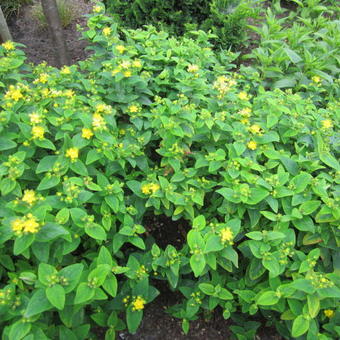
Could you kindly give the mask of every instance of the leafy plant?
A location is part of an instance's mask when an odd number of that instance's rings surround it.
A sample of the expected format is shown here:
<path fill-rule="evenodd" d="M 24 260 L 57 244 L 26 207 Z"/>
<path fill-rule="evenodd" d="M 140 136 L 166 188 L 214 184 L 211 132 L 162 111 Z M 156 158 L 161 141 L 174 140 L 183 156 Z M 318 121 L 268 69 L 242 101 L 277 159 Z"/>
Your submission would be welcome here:
<path fill-rule="evenodd" d="M 246 316 L 263 315 L 285 338 L 318 339 L 334 339 L 340 336 L 339 227 L 339 104 L 333 96 L 332 83 L 327 96 L 323 82 L 310 82 L 300 91 L 270 90 L 263 88 L 259 75 L 231 72 L 236 54 L 214 51 L 209 41 L 211 35 L 197 30 L 195 40 L 186 37 L 175 38 L 150 26 L 143 30 L 119 30 L 113 18 L 105 15 L 103 5 L 97 4 L 88 21 L 88 29 L 82 34 L 90 40 L 93 53 L 89 59 L 61 70 L 45 65 L 26 65 L 24 54 L 10 41 L 0 46 L 0 106 L 0 219 L 0 323 L 4 340 L 69 338 L 80 339 L 96 338 L 95 327 L 105 328 L 107 340 L 115 337 L 115 332 L 127 328 L 133 334 L 142 320 L 144 307 L 158 296 L 155 281 L 160 280 L 183 295 L 183 300 L 171 308 L 173 315 L 182 319 L 183 330 L 188 333 L 191 321 L 204 311 L 222 310 L 224 318 L 242 319 L 244 326 L 230 328 L 238 338 L 253 337 L 259 324 L 245 321 Z M 189 226 L 182 245 L 176 247 L 170 243 L 162 247 L 146 222 L 148 215 L 163 215 L 175 221 L 185 220 Z"/>
<path fill-rule="evenodd" d="M 1 8 L 4 14 L 4 16 L 8 18 L 9 17 L 17 14 L 20 8 L 25 5 L 29 4 L 33 1 L 29 0 L 2 0 L 1 3 Z"/>
<path fill-rule="evenodd" d="M 140 28 L 144 25 L 152 24 L 159 28 L 178 35 L 182 35 L 196 29 L 201 29 L 207 32 L 212 31 L 216 36 L 214 42 L 219 46 L 235 48 L 243 43 L 246 39 L 247 27 L 247 19 L 258 16 L 261 9 L 261 1 L 247 0 L 215 0 L 211 1 L 203 0 L 196 1 L 190 0 L 177 1 L 173 0 L 169 1 L 155 0 L 131 0 L 127 1 L 123 0 L 116 1 L 106 0 L 108 9 L 121 24 L 131 28 Z"/>

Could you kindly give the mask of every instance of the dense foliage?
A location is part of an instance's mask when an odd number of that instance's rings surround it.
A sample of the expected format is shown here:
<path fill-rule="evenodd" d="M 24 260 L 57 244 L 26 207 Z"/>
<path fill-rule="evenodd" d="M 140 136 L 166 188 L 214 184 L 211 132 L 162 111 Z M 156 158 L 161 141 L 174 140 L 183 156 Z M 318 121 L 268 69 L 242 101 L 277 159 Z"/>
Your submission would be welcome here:
<path fill-rule="evenodd" d="M 170 0 L 166 1 L 160 0 L 106 0 L 108 10 L 120 24 L 130 28 L 140 28 L 146 25 L 150 24 L 154 25 L 158 28 L 178 35 L 182 35 L 196 29 L 201 29 L 207 32 L 211 31 L 216 37 L 212 37 L 216 46 L 222 46 L 225 48 L 239 46 L 246 39 L 247 25 L 247 20 L 251 17 L 256 17 L 260 11 L 260 0 L 183 0 Z"/>
<path fill-rule="evenodd" d="M 1 0 L 1 8 L 5 16 L 5 17 L 9 17 L 12 15 L 16 14 L 22 6 L 28 4 L 32 2 L 32 0 Z"/>
<path fill-rule="evenodd" d="M 241 324 L 231 327 L 237 339 L 251 339 L 260 323 L 254 321 L 247 330 L 244 326 L 246 319 L 261 315 L 287 339 L 334 339 L 339 337 L 340 308 L 339 197 L 339 103 L 335 96 L 336 83 L 323 76 L 328 70 L 308 70 L 303 88 L 298 86 L 285 91 L 263 86 L 263 72 L 247 74 L 249 69 L 232 72 L 235 53 L 214 52 L 207 33 L 198 30 L 195 39 L 170 37 L 150 26 L 143 30 L 123 30 L 119 36 L 114 19 L 105 15 L 103 6 L 98 4 L 89 18 L 88 29 L 84 34 L 90 41 L 94 54 L 87 60 L 60 70 L 43 64 L 35 67 L 25 64 L 25 54 L 11 41 L 0 46 L 0 220 L 0 322 L 3 340 L 84 339 L 96 337 L 94 330 L 99 326 L 106 329 L 106 339 L 114 339 L 115 332 L 126 327 L 133 334 L 141 323 L 144 307 L 159 294 L 154 282 L 159 281 L 184 295 L 182 302 L 170 309 L 173 315 L 183 320 L 183 330 L 187 333 L 191 321 L 203 312 L 222 311 L 224 317 Z M 165 216 L 173 220 L 172 229 L 185 220 L 188 227 L 185 242 L 177 248 L 170 244 L 163 248 L 148 227 L 150 216 Z"/>

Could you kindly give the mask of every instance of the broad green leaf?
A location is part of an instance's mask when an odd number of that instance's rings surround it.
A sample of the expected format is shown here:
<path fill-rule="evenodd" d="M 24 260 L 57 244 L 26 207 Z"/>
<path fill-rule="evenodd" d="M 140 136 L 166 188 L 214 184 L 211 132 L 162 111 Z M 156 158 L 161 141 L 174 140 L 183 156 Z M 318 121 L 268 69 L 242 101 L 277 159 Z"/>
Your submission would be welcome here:
<path fill-rule="evenodd" d="M 279 301 L 279 297 L 277 295 L 275 291 L 266 291 L 268 292 L 263 292 L 263 293 L 259 295 L 256 301 L 257 304 L 267 306 L 274 305 Z"/>
<path fill-rule="evenodd" d="M 59 284 L 56 284 L 51 287 L 47 287 L 46 290 L 46 296 L 50 303 L 58 309 L 61 310 L 64 308 L 65 302 L 65 292 L 63 287 Z"/>
<path fill-rule="evenodd" d="M 303 315 L 299 315 L 294 321 L 293 323 L 292 330 L 292 336 L 295 337 L 299 337 L 308 331 L 309 325 L 309 320 L 306 319 Z"/>
<path fill-rule="evenodd" d="M 190 264 L 195 276 L 195 277 L 199 277 L 202 273 L 205 267 L 206 263 L 206 262 L 205 258 L 203 254 L 195 254 L 191 256 L 190 260 Z"/>

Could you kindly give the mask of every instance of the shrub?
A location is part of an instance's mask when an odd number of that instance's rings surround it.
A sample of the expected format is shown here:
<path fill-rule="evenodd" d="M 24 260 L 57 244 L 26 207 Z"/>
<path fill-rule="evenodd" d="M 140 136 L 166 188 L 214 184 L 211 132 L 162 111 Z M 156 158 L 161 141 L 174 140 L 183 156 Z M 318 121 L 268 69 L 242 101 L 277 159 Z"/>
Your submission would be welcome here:
<path fill-rule="evenodd" d="M 259 34 L 261 42 L 258 47 L 244 58 L 252 59 L 252 72 L 257 71 L 262 79 L 262 84 L 267 88 L 294 88 L 301 91 L 308 87 L 313 77 L 323 83 L 324 91 L 323 96 L 331 95 L 339 98 L 339 75 L 340 65 L 338 57 L 339 53 L 340 25 L 334 16 L 336 12 L 328 7 L 323 6 L 322 2 L 318 0 L 311 0 L 303 2 L 297 2 L 300 6 L 295 12 L 291 12 L 286 16 L 278 19 L 275 12 L 270 9 L 267 10 L 265 23 L 259 27 L 251 27 Z"/>
<path fill-rule="evenodd" d="M 31 2 L 31 0 L 2 0 L 1 3 L 1 8 L 3 12 L 5 17 L 9 17 L 17 14 L 21 6 L 22 7 L 23 5 L 30 4 Z"/>
<path fill-rule="evenodd" d="M 95 326 L 106 328 L 106 338 L 113 338 L 116 331 L 126 328 L 134 333 L 142 319 L 144 306 L 160 294 L 153 284 L 158 280 L 183 294 L 183 301 L 172 308 L 173 315 L 183 320 L 183 331 L 188 332 L 190 322 L 200 313 L 221 309 L 224 317 L 245 324 L 247 329 L 233 325 L 232 330 L 240 338 L 255 331 L 258 323 L 245 323 L 245 318 L 261 314 L 287 338 L 330 339 L 339 337 L 339 219 L 339 163 L 338 102 L 326 97 L 322 107 L 314 102 L 322 92 L 322 84 L 311 82 L 303 94 L 280 90 L 268 91 L 239 74 L 230 72 L 235 54 L 213 52 L 206 33 L 199 31 L 195 40 L 169 38 L 168 34 L 149 27 L 145 30 L 125 30 L 120 38 L 113 19 L 104 15 L 102 5 L 96 5 L 88 23 L 89 28 L 84 34 L 91 40 L 94 53 L 87 61 L 59 70 L 43 64 L 32 68 L 24 63 L 24 54 L 8 41 L 0 47 L 1 122 L 0 131 L 0 232 L 0 322 L 5 340 L 63 338 L 87 339 L 94 336 Z M 171 243 L 162 248 L 152 231 L 148 232 L 146 219 L 150 214 L 188 223 L 186 242 L 176 248 Z"/>
<path fill-rule="evenodd" d="M 169 1 L 155 0 L 121 0 L 115 1 L 107 0 L 108 9 L 121 24 L 130 28 L 140 28 L 144 25 L 150 24 L 174 34 L 178 35 L 182 35 L 196 29 L 200 29 L 213 32 L 216 36 L 213 41 L 219 46 L 235 48 L 245 42 L 247 30 L 247 19 L 257 16 L 261 9 L 260 5 L 262 1 L 246 0 L 215 0 L 211 1 L 203 0 L 185 0 L 179 1 L 173 0 Z"/>

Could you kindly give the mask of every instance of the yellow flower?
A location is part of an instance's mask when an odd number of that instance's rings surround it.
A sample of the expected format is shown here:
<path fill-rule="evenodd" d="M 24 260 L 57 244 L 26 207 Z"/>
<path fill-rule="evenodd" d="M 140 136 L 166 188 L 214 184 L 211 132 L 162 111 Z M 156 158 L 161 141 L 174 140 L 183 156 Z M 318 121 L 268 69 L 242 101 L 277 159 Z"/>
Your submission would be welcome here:
<path fill-rule="evenodd" d="M 159 184 L 151 183 L 146 184 L 142 185 L 141 189 L 142 193 L 144 193 L 145 195 L 154 194 L 157 190 L 161 189 L 160 188 Z"/>
<path fill-rule="evenodd" d="M 139 112 L 139 107 L 136 105 L 131 105 L 128 107 L 128 111 L 131 113 L 135 113 Z"/>
<path fill-rule="evenodd" d="M 131 77 L 132 74 L 131 71 L 125 71 L 124 74 L 125 77 Z"/>
<path fill-rule="evenodd" d="M 79 154 L 79 149 L 74 147 L 73 148 L 69 148 L 66 152 L 66 157 L 70 158 L 72 162 L 76 160 L 77 158 L 78 160 Z"/>
<path fill-rule="evenodd" d="M 127 60 L 123 60 L 125 61 L 121 62 L 119 66 L 123 69 L 127 69 L 131 66 L 131 62 Z"/>
<path fill-rule="evenodd" d="M 60 73 L 64 75 L 68 75 L 71 74 L 71 70 L 68 66 L 64 66 L 61 70 Z"/>
<path fill-rule="evenodd" d="M 141 296 L 137 296 L 132 303 L 132 309 L 135 311 L 143 310 L 144 308 L 144 306 L 146 302 Z"/>
<path fill-rule="evenodd" d="M 33 126 L 32 129 L 32 133 L 33 139 L 44 139 L 44 135 L 45 131 L 44 127 L 40 126 Z"/>
<path fill-rule="evenodd" d="M 15 46 L 13 42 L 9 40 L 5 42 L 2 45 L 4 49 L 8 51 L 15 50 Z"/>
<path fill-rule="evenodd" d="M 86 139 L 90 139 L 93 135 L 93 133 L 91 129 L 87 128 L 83 128 L 82 131 L 82 138 Z"/>
<path fill-rule="evenodd" d="M 329 129 L 333 127 L 333 123 L 330 119 L 326 119 L 321 122 L 323 128 L 328 129 Z"/>
<path fill-rule="evenodd" d="M 102 7 L 98 5 L 93 7 L 93 12 L 96 13 L 100 13 L 102 11 Z"/>
<path fill-rule="evenodd" d="M 119 70 L 121 69 L 117 68 L 115 69 L 111 72 L 112 77 L 113 76 L 114 76 L 121 71 Z"/>
<path fill-rule="evenodd" d="M 125 46 L 121 45 L 117 45 L 116 47 L 117 51 L 121 54 L 123 54 L 126 50 Z"/>
<path fill-rule="evenodd" d="M 29 233 L 35 233 L 37 232 L 39 227 L 39 223 L 37 222 L 37 218 L 31 214 L 28 214 L 26 219 L 23 224 L 24 230 L 22 231 Z"/>
<path fill-rule="evenodd" d="M 65 96 L 71 98 L 75 96 L 75 92 L 72 90 L 66 90 L 64 93 Z"/>
<path fill-rule="evenodd" d="M 251 109 L 249 108 L 245 108 L 241 110 L 237 113 L 239 114 L 244 117 L 245 117 L 249 118 L 251 115 Z"/>
<path fill-rule="evenodd" d="M 242 100 L 248 100 L 248 94 L 245 92 L 243 91 L 238 94 L 238 98 Z"/>
<path fill-rule="evenodd" d="M 41 82 L 39 83 L 45 84 L 48 80 L 48 74 L 44 73 L 41 73 L 39 77 L 36 81 L 37 82 Z"/>
<path fill-rule="evenodd" d="M 188 72 L 193 73 L 194 73 L 198 72 L 199 68 L 199 66 L 195 64 L 192 64 L 188 65 L 188 69 L 187 67 Z"/>
<path fill-rule="evenodd" d="M 37 113 L 33 113 L 29 114 L 31 124 L 38 124 L 42 122 L 42 120 L 41 116 Z"/>
<path fill-rule="evenodd" d="M 92 125 L 94 129 L 94 130 L 103 129 L 106 127 L 106 123 L 104 119 L 100 114 L 96 113 L 95 113 L 92 118 Z"/>
<path fill-rule="evenodd" d="M 255 141 L 252 141 L 248 142 L 247 146 L 249 149 L 254 150 L 257 148 L 257 143 Z"/>
<path fill-rule="evenodd" d="M 22 198 L 22 201 L 25 202 L 30 205 L 33 205 L 38 199 L 34 190 L 26 190 L 25 189 L 24 194 Z"/>
<path fill-rule="evenodd" d="M 12 99 L 15 101 L 17 101 L 22 98 L 23 98 L 23 94 L 22 94 L 20 89 L 15 89 L 14 86 L 10 86 L 10 89 L 6 92 L 5 97 L 5 98 Z"/>
<path fill-rule="evenodd" d="M 328 310 L 324 310 L 324 315 L 329 318 L 332 318 L 334 315 L 335 314 L 333 310 L 327 309 Z"/>
<path fill-rule="evenodd" d="M 240 121 L 242 124 L 247 125 L 249 124 L 249 119 L 247 118 L 242 118 Z"/>
<path fill-rule="evenodd" d="M 320 83 L 321 82 L 321 78 L 318 76 L 313 76 L 312 79 L 313 82 L 316 83 Z"/>
<path fill-rule="evenodd" d="M 257 124 L 253 124 L 253 125 L 249 127 L 249 131 L 254 134 L 260 134 L 261 132 L 261 127 Z"/>
<path fill-rule="evenodd" d="M 230 242 L 233 238 L 233 234 L 232 230 L 228 227 L 227 227 L 220 230 L 220 235 L 222 243 L 223 242 Z"/>
<path fill-rule="evenodd" d="M 136 68 L 141 68 L 142 66 L 142 64 L 140 60 L 137 59 L 133 61 L 132 66 Z"/>
<path fill-rule="evenodd" d="M 22 219 L 18 218 L 14 220 L 11 223 L 12 230 L 16 233 L 21 233 L 23 229 L 23 223 Z"/>
<path fill-rule="evenodd" d="M 109 105 L 103 104 L 99 104 L 97 105 L 96 106 L 96 113 L 101 113 L 108 114 L 112 112 L 112 107 Z"/>
<path fill-rule="evenodd" d="M 110 35 L 112 31 L 110 27 L 105 27 L 103 30 L 103 35 L 105 36 L 109 36 Z"/>

